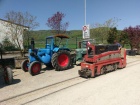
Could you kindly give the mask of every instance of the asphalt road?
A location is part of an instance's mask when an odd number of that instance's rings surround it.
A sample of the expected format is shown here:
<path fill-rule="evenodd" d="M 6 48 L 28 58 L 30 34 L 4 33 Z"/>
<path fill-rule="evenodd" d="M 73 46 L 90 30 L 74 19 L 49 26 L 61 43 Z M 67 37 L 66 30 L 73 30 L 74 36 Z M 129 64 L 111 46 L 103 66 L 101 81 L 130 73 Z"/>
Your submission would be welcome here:
<path fill-rule="evenodd" d="M 69 70 L 62 71 L 60 72 L 43 67 L 41 74 L 35 76 L 31 76 L 28 72 L 24 73 L 21 69 L 17 69 L 13 70 L 14 74 L 14 81 L 12 85 L 5 85 L 1 80 L 0 87 L 0 105 L 22 105 L 20 104 L 29 105 L 140 105 L 140 69 L 139 71 L 140 65 L 140 57 L 138 56 L 127 56 L 127 64 L 126 68 L 122 69 L 99 76 L 95 78 L 87 79 L 79 77 L 78 72 L 79 68 L 80 69 L 79 65 L 74 67 Z"/>

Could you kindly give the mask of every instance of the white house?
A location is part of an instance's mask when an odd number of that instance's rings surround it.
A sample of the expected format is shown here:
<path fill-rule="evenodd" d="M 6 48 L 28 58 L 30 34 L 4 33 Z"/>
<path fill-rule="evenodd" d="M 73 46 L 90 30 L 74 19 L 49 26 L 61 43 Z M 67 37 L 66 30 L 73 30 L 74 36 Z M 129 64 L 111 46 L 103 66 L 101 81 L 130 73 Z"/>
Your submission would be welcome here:
<path fill-rule="evenodd" d="M 15 47 L 16 46 L 19 44 L 17 43 L 19 43 L 21 47 L 22 50 L 23 48 L 23 32 L 26 28 L 27 31 L 29 28 L 29 27 L 18 24 L 12 23 L 6 20 L 0 19 L 0 43 L 2 43 L 2 41 L 6 38 L 8 38 L 11 43 L 15 44 L 16 43 Z"/>

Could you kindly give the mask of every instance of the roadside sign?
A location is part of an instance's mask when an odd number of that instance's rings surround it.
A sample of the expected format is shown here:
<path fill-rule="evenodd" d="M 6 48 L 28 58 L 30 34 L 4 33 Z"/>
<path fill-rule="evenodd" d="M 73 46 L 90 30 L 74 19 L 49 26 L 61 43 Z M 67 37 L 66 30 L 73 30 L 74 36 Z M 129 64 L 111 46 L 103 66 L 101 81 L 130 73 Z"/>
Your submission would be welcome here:
<path fill-rule="evenodd" d="M 90 32 L 89 25 L 84 25 L 82 31 L 83 29 L 83 39 L 90 38 Z"/>

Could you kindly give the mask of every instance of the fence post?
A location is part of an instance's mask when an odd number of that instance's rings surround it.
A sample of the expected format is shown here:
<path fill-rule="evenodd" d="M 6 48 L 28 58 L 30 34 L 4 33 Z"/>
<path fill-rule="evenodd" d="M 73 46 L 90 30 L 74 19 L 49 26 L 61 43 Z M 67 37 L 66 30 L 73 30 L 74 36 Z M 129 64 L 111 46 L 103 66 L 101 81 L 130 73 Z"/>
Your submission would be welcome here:
<path fill-rule="evenodd" d="M 77 48 L 77 36 L 76 38 L 76 50 Z"/>

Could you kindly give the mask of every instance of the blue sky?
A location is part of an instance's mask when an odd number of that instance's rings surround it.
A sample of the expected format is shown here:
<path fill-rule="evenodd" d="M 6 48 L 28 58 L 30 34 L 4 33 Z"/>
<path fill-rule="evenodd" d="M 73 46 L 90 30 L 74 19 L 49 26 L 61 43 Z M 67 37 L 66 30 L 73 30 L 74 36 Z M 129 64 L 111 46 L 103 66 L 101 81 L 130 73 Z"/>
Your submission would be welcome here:
<path fill-rule="evenodd" d="M 50 17 L 58 11 L 63 13 L 66 15 L 63 21 L 65 22 L 69 22 L 69 25 L 68 30 L 82 30 L 82 27 L 85 23 L 84 19 L 85 19 L 84 5 L 85 1 L 85 0 L 0 0 L 0 18 L 4 19 L 4 15 L 8 12 L 12 10 L 15 11 L 26 12 L 26 11 L 30 13 L 32 15 L 37 17 L 37 19 L 36 21 L 41 25 L 35 30 L 45 30 L 49 29 L 46 24 L 48 18 Z M 126 27 L 140 25 L 140 12 L 139 14 L 140 6 L 140 0 L 86 0 L 86 22 L 87 24 L 92 25 L 96 23 L 101 23 L 102 25 L 105 21 L 115 17 L 115 18 L 122 19 L 116 24 L 118 25 L 117 28 L 118 29 L 122 30 L 123 29 Z"/>

